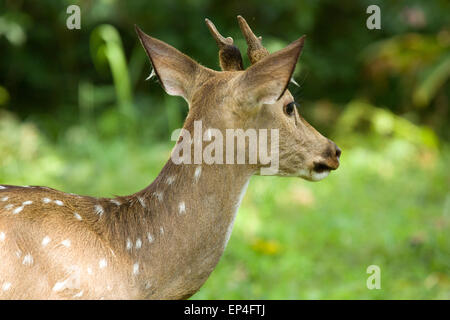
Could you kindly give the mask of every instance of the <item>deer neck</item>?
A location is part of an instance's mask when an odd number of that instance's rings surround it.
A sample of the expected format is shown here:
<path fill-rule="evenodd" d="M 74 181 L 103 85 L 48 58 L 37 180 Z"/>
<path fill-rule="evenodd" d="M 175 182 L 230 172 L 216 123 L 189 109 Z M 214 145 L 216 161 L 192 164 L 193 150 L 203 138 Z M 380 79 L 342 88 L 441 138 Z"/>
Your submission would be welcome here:
<path fill-rule="evenodd" d="M 176 165 L 170 159 L 152 185 L 130 197 L 137 206 L 142 206 L 142 221 L 136 220 L 136 225 L 128 224 L 128 226 L 140 231 L 147 247 L 139 250 L 128 250 L 129 258 L 136 261 L 134 271 L 146 290 L 146 296 L 152 298 L 186 298 L 196 292 L 206 280 L 218 262 L 226 246 L 231 233 L 235 216 L 252 174 L 251 170 L 244 165 Z M 136 239 L 127 239 L 133 248 Z"/>

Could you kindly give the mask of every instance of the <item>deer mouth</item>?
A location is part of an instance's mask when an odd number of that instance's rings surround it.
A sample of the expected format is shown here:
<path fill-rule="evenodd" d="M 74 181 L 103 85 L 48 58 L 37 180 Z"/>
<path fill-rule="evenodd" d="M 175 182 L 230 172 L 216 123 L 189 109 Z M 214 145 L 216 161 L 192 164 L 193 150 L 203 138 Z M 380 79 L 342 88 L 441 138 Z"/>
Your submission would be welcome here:
<path fill-rule="evenodd" d="M 298 171 L 298 175 L 302 178 L 311 181 L 319 181 L 325 178 L 329 175 L 332 170 L 336 170 L 338 166 L 331 166 L 326 163 L 322 162 L 315 162 L 312 168 L 308 170 L 307 169 L 303 169 Z"/>
<path fill-rule="evenodd" d="M 317 167 L 315 166 L 311 169 L 302 169 L 298 171 L 298 176 L 306 180 L 315 182 L 323 179 L 327 177 L 330 173 L 332 169 L 326 166 L 319 166 Z"/>
<path fill-rule="evenodd" d="M 314 163 L 313 172 L 320 173 L 322 173 L 328 171 L 328 172 L 337 168 L 334 168 L 325 163 L 319 162 L 321 163 Z"/>
<path fill-rule="evenodd" d="M 330 166 L 328 163 L 322 162 L 315 162 L 312 170 L 311 171 L 311 180 L 313 181 L 317 181 L 321 180 L 325 178 L 329 175 L 332 170 L 336 170 L 339 165 L 340 164 L 337 160 L 335 164 L 334 161 Z"/>

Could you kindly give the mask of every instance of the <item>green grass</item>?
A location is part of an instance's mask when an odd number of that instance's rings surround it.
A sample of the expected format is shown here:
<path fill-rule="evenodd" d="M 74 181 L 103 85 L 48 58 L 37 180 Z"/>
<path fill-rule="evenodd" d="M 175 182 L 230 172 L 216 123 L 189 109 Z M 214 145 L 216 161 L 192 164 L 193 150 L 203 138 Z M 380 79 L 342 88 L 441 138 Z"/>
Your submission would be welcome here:
<path fill-rule="evenodd" d="M 445 146 L 440 153 L 417 148 L 402 140 L 389 140 L 382 148 L 372 149 L 362 146 L 344 149 L 340 168 L 323 181 L 314 184 L 297 178 L 253 177 L 238 214 L 229 244 L 220 262 L 206 283 L 192 299 L 450 299 L 450 196 L 449 189 L 450 175 L 447 167 L 450 153 Z M 48 143 L 33 125 L 19 123 L 10 117 L 0 118 L 0 183 L 24 185 L 45 185 L 69 192 L 99 196 L 121 195 L 134 192 L 148 185 L 158 173 L 169 156 L 170 144 L 136 143 L 125 137 L 101 141 L 82 127 L 69 129 L 58 143 Z M 381 290 L 370 290 L 365 286 L 368 275 L 366 270 L 369 265 L 378 265 L 381 269 Z"/>

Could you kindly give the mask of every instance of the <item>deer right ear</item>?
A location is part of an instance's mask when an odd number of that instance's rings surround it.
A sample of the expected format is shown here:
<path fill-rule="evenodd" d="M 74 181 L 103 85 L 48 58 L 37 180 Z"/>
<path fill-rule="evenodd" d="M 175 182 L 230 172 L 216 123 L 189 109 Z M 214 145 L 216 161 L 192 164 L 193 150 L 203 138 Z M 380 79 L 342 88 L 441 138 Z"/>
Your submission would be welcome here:
<path fill-rule="evenodd" d="M 202 66 L 173 47 L 144 33 L 141 29 L 135 26 L 136 31 L 143 46 L 150 60 L 153 67 L 153 71 L 158 78 L 163 88 L 168 94 L 183 97 L 189 103 L 192 97 L 193 92 L 198 82 L 213 72 L 213 71 Z"/>
<path fill-rule="evenodd" d="M 238 99 L 242 104 L 250 105 L 273 104 L 281 97 L 287 88 L 291 78 L 304 43 L 305 35 L 289 45 L 285 48 L 270 55 L 264 58 L 251 66 L 241 75 L 237 81 L 237 90 L 241 93 Z"/>

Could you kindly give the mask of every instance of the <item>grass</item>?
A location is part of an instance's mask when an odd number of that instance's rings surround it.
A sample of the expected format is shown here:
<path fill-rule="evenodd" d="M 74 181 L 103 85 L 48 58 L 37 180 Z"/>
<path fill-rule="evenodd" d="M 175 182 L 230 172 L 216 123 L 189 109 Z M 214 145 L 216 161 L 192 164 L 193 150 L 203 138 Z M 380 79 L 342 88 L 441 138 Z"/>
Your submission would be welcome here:
<path fill-rule="evenodd" d="M 450 223 L 450 175 L 447 168 L 450 152 L 445 145 L 440 152 L 417 148 L 402 140 L 389 140 L 382 148 L 372 149 L 361 146 L 344 149 L 341 167 L 324 181 L 313 183 L 294 178 L 264 177 L 253 177 L 238 214 L 229 244 L 220 262 L 206 283 L 192 299 L 450 299 L 450 241 L 448 236 Z M 55 143 L 48 142 L 32 124 L 20 123 L 8 116 L 1 116 L 0 123 L 0 183 L 24 185 L 47 185 L 64 191 L 97 196 L 121 195 L 134 192 L 148 185 L 158 173 L 169 156 L 170 144 L 136 143 L 124 137 L 102 141 L 83 127 L 72 128 Z M 367 268 L 370 264 L 381 267 L 381 290 L 370 290 L 366 288 Z"/>

